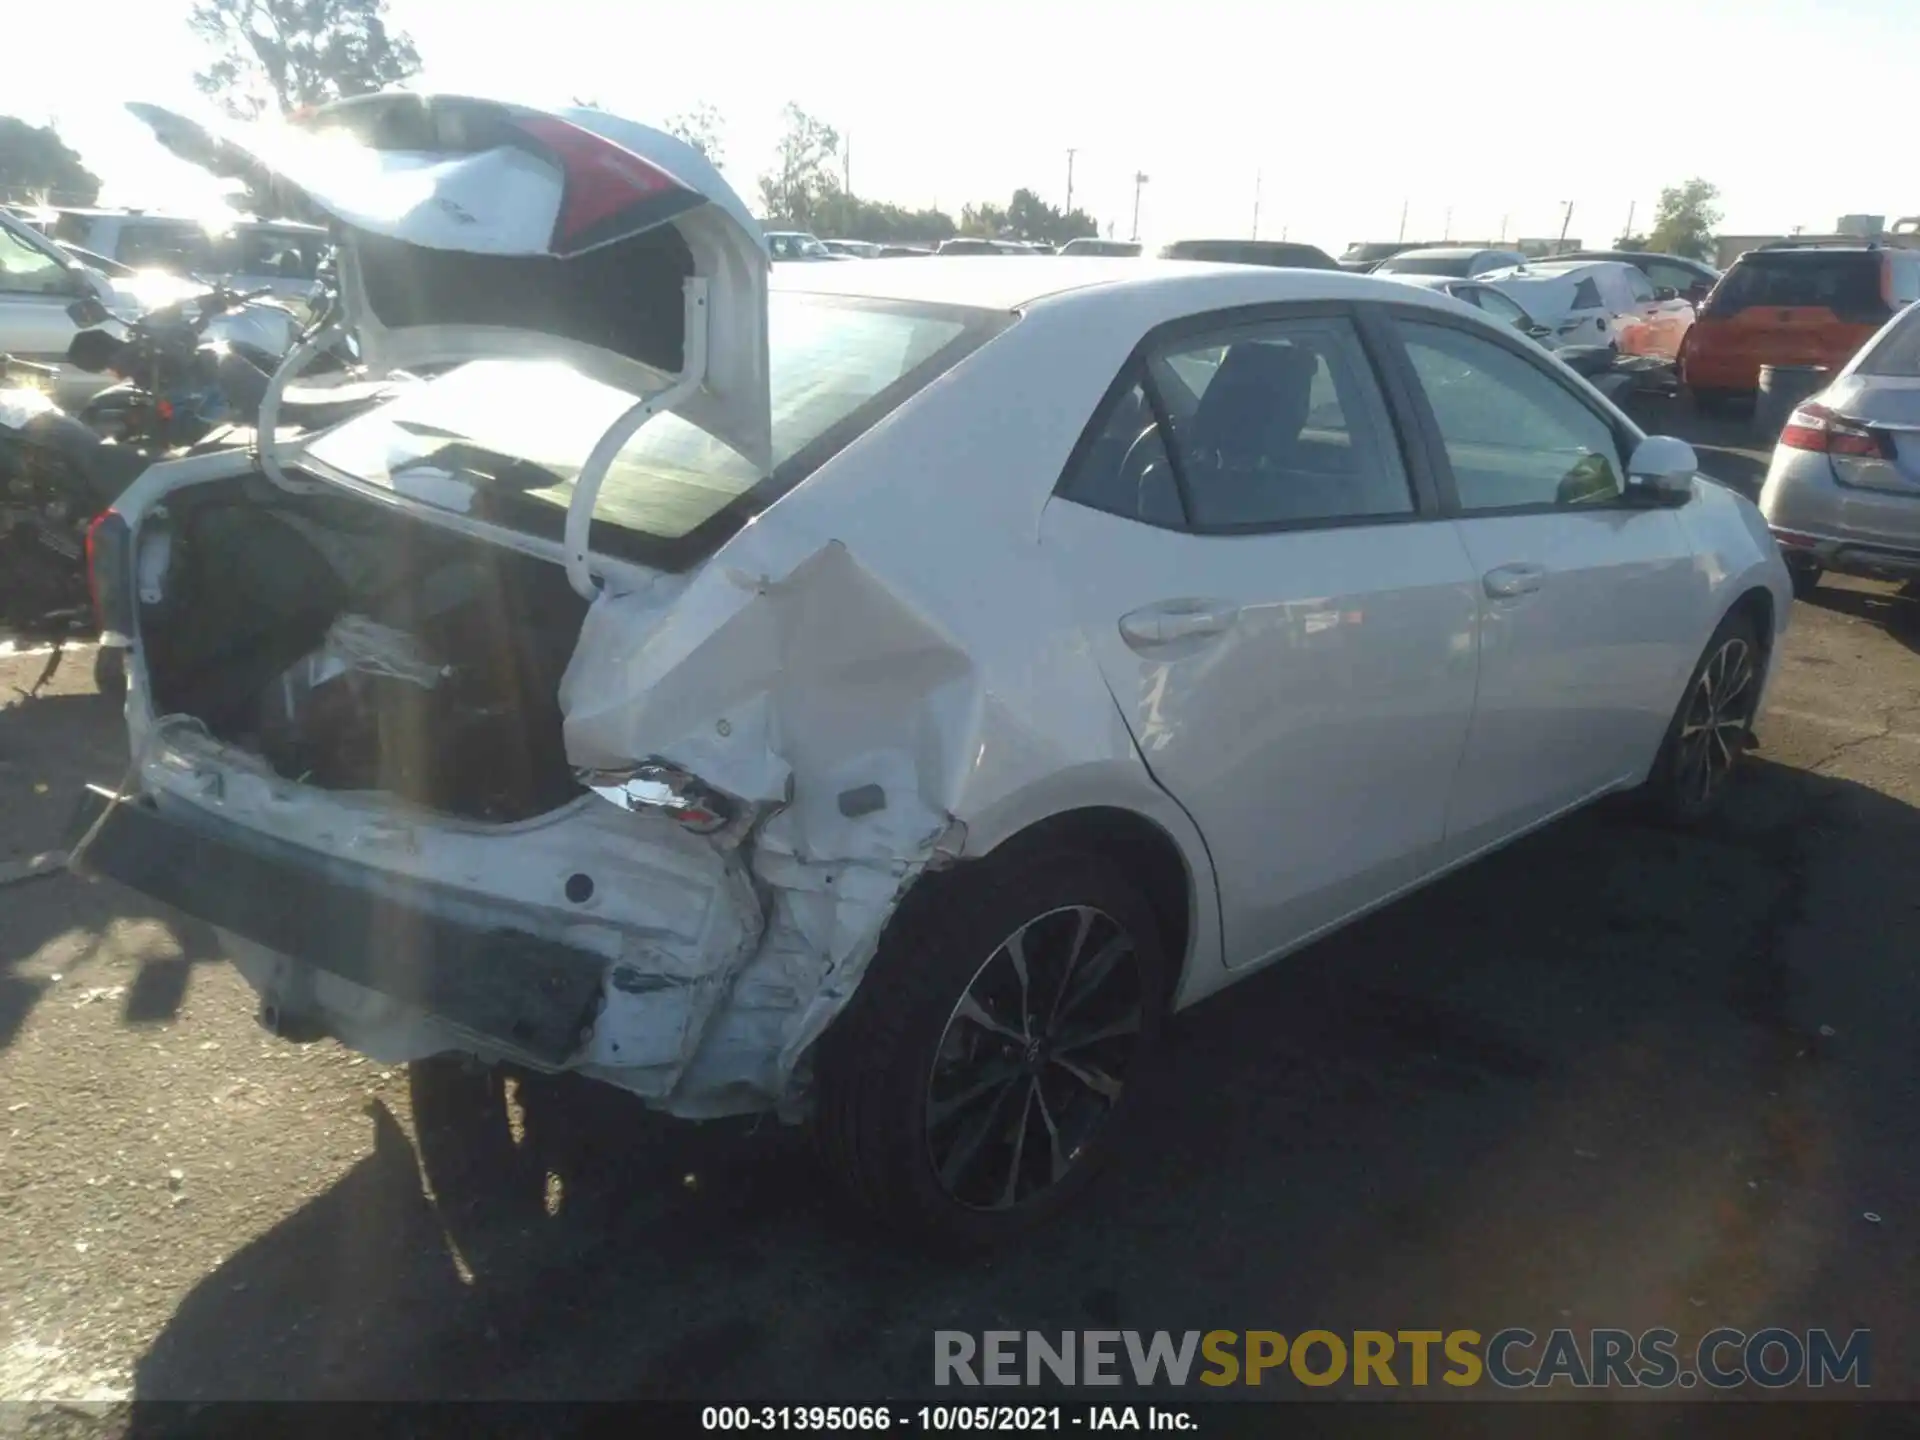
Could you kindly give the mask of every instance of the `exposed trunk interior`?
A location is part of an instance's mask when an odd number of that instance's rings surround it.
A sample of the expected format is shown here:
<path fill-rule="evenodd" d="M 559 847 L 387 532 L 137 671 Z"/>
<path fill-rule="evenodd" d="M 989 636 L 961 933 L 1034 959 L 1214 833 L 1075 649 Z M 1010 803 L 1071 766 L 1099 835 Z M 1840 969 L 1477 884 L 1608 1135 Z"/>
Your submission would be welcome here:
<path fill-rule="evenodd" d="M 279 774 L 320 788 L 383 792 L 450 815 L 502 823 L 546 813 L 580 793 L 565 756 L 557 691 L 586 610 L 559 566 L 447 531 L 347 495 L 290 496 L 256 476 L 186 490 L 168 499 L 169 557 L 158 601 L 141 605 L 141 637 L 155 715 L 193 715 L 216 737 L 263 756 Z"/>

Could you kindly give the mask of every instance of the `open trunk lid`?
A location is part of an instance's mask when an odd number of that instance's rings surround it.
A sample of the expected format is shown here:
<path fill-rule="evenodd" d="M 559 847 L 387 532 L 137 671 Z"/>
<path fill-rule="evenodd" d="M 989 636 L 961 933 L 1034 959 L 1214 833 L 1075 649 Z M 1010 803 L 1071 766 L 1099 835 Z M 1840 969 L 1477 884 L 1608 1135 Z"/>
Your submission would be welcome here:
<path fill-rule="evenodd" d="M 733 190 L 693 148 L 658 131 L 591 110 L 548 111 L 469 97 L 385 93 L 335 102 L 284 122 L 227 126 L 137 102 L 128 106 L 174 154 L 329 222 L 340 246 L 341 328 L 353 335 L 370 373 L 497 359 L 558 361 L 652 406 L 622 418 L 622 439 L 658 411 L 671 411 L 763 470 L 771 461 L 767 328 L 768 256 L 760 230 Z M 581 569 L 595 486 L 582 476 L 568 520 L 569 569 Z M 291 379 L 305 361 L 291 359 L 279 379 Z"/>

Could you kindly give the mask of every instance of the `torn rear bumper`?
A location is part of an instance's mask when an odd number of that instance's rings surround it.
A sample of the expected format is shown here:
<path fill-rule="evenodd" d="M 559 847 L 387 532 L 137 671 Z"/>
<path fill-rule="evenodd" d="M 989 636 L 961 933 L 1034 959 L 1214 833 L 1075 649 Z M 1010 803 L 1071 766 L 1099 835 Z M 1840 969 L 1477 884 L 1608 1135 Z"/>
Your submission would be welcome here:
<path fill-rule="evenodd" d="M 89 786 L 76 816 L 69 866 L 84 876 L 114 880 L 199 920 L 431 1015 L 535 1062 L 557 1068 L 579 1052 L 594 1021 L 609 964 L 607 955 L 517 931 L 475 913 L 472 897 L 440 893 L 437 887 L 328 857 L 287 851 L 210 818 L 192 823 L 160 812 L 148 799 L 122 798 Z"/>

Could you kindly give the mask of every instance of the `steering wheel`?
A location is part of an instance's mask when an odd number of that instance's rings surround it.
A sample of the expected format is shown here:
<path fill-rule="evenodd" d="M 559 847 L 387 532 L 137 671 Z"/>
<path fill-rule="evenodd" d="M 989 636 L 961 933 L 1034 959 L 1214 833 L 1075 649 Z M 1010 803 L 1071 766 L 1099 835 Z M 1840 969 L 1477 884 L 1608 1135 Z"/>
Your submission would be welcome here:
<path fill-rule="evenodd" d="M 1138 500 L 1146 476 L 1156 462 L 1164 458 L 1164 446 L 1159 439 L 1157 421 L 1150 421 L 1130 444 L 1120 468 L 1119 488 L 1121 493 L 1133 492 L 1137 511 L 1144 512 L 1145 507 Z"/>

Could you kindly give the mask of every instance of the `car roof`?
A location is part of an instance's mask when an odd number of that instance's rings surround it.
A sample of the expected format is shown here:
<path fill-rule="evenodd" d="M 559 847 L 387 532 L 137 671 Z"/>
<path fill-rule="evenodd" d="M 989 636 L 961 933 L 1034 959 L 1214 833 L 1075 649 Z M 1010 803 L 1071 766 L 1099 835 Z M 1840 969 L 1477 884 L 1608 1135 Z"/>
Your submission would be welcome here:
<path fill-rule="evenodd" d="M 879 259 L 857 266 L 803 267 L 805 274 L 781 266 L 770 280 L 775 292 L 829 294 L 915 303 L 956 305 L 1005 312 L 1019 311 L 1056 298 L 1096 291 L 1109 293 L 1190 290 L 1196 308 L 1315 299 L 1371 299 L 1451 307 L 1459 304 L 1442 293 L 1388 279 L 1341 271 L 1102 256 L 948 256 L 908 259 Z"/>
<path fill-rule="evenodd" d="M 1448 258 L 1467 257 L 1487 253 L 1521 253 L 1516 250 L 1508 250 L 1501 247 L 1473 246 L 1438 246 L 1404 250 L 1385 258 L 1398 259 L 1421 258 Z"/>

